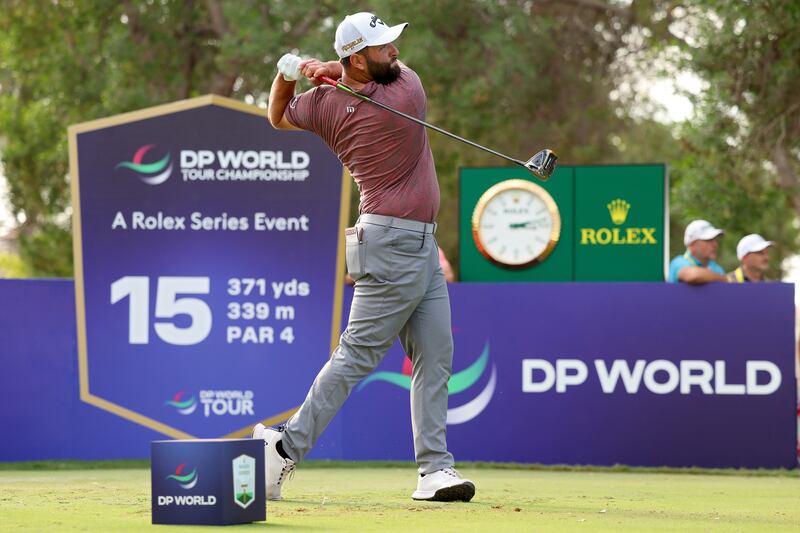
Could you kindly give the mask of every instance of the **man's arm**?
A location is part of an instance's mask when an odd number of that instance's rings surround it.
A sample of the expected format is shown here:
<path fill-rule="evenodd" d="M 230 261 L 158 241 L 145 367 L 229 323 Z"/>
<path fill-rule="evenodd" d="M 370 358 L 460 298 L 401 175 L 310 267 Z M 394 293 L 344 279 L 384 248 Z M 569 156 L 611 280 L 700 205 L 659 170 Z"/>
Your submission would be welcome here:
<path fill-rule="evenodd" d="M 702 284 L 712 282 L 728 282 L 728 279 L 725 275 L 719 274 L 707 268 L 694 266 L 685 266 L 678 273 L 678 280 L 690 284 Z"/>
<path fill-rule="evenodd" d="M 295 92 L 296 81 L 288 81 L 284 78 L 283 74 L 279 72 L 274 80 L 270 90 L 268 108 L 268 117 L 272 126 L 277 129 L 298 130 L 285 116 L 285 111 L 289 103 L 294 96 Z"/>
<path fill-rule="evenodd" d="M 272 84 L 269 97 L 268 114 L 270 122 L 274 128 L 279 129 L 296 130 L 300 129 L 290 122 L 285 115 L 286 108 L 295 94 L 296 81 L 287 81 L 280 71 Z M 301 74 L 310 80 L 314 85 L 318 86 L 322 83 L 319 76 L 327 76 L 336 79 L 340 78 L 342 74 L 342 64 L 337 61 L 322 62 L 312 58 L 299 63 L 298 67 Z"/>
<path fill-rule="evenodd" d="M 299 66 L 301 73 L 317 87 L 323 82 L 318 78 L 321 76 L 327 76 L 337 81 L 343 75 L 343 65 L 338 61 L 334 61 L 322 62 L 313 58 L 301 62 Z"/>

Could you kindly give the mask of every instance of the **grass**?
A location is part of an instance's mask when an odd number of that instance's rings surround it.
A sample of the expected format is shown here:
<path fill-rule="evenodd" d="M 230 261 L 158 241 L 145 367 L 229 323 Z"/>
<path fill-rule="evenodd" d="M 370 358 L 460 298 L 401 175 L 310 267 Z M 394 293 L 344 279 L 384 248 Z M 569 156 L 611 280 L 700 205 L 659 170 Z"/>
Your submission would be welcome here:
<path fill-rule="evenodd" d="M 267 522 L 236 526 L 236 531 L 267 527 L 269 531 L 380 531 L 384 533 L 395 531 L 492 531 L 687 531 L 797 531 L 800 524 L 800 479 L 796 471 L 657 471 L 622 468 L 556 468 L 536 466 L 471 464 L 461 465 L 461 473 L 475 481 L 479 490 L 471 504 L 415 502 L 409 498 L 416 481 L 415 467 L 409 463 L 311 463 L 303 464 L 284 491 L 285 501 L 267 503 Z M 209 531 L 210 527 L 150 526 L 150 494 L 147 461 L 128 462 L 75 462 L 13 463 L 0 465 L 0 531 L 23 531 Z"/>

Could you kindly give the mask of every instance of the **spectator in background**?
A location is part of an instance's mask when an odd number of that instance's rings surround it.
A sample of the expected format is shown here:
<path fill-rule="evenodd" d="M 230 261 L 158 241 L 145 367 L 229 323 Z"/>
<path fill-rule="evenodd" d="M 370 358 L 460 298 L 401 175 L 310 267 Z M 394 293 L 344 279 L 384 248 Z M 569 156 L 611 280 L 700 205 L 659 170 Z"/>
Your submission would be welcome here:
<path fill-rule="evenodd" d="M 668 282 L 684 282 L 690 284 L 701 284 L 711 282 L 728 282 L 724 269 L 715 260 L 717 256 L 718 243 L 716 239 L 724 232 L 720 229 L 716 228 L 706 220 L 694 220 L 688 224 L 685 231 L 684 240 L 687 250 L 682 256 L 675 257 L 670 263 Z"/>
<path fill-rule="evenodd" d="M 740 262 L 739 268 L 728 274 L 729 281 L 733 283 L 754 282 L 758 282 L 765 281 L 765 274 L 769 266 L 769 252 L 768 248 L 774 244 L 773 241 L 768 241 L 758 234 L 751 234 L 742 238 L 737 245 L 737 256 Z"/>
<path fill-rule="evenodd" d="M 445 278 L 448 283 L 451 283 L 455 281 L 454 273 L 450 263 L 447 258 L 443 249 L 439 246 L 438 250 L 439 254 L 439 262 L 444 274 Z"/>

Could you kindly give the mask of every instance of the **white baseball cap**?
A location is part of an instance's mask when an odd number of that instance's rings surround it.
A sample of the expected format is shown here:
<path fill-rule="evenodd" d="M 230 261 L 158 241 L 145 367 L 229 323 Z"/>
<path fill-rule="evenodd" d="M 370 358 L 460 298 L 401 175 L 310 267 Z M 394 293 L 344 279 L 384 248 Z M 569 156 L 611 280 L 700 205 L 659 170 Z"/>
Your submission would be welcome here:
<path fill-rule="evenodd" d="M 737 245 L 737 258 L 741 261 L 748 253 L 759 252 L 774 244 L 774 241 L 768 241 L 758 234 L 749 234 L 742 238 Z"/>
<path fill-rule="evenodd" d="M 723 233 L 723 230 L 716 228 L 709 222 L 705 220 L 699 219 L 698 220 L 694 220 L 688 224 L 685 230 L 684 243 L 687 246 L 697 240 L 711 240 Z"/>
<path fill-rule="evenodd" d="M 344 20 L 340 23 L 336 30 L 334 48 L 340 58 L 348 57 L 366 47 L 387 44 L 397 39 L 408 24 L 404 23 L 393 26 L 389 26 L 377 16 L 368 12 L 360 12 L 355 14 L 346 16 Z"/>

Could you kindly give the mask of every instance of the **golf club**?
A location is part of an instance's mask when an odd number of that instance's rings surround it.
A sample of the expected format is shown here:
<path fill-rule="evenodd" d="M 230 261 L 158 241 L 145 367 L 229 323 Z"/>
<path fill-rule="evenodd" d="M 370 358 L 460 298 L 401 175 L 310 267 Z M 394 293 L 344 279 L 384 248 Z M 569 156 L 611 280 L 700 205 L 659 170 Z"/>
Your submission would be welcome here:
<path fill-rule="evenodd" d="M 525 162 L 508 156 L 459 136 L 383 104 L 355 91 L 351 88 L 326 76 L 320 76 L 319 79 L 325 83 L 335 87 L 356 97 L 416 123 L 474 147 L 490 153 L 528 169 L 538 178 L 545 181 L 550 177 L 556 166 L 557 156 L 552 150 L 545 149 L 538 152 Z"/>

